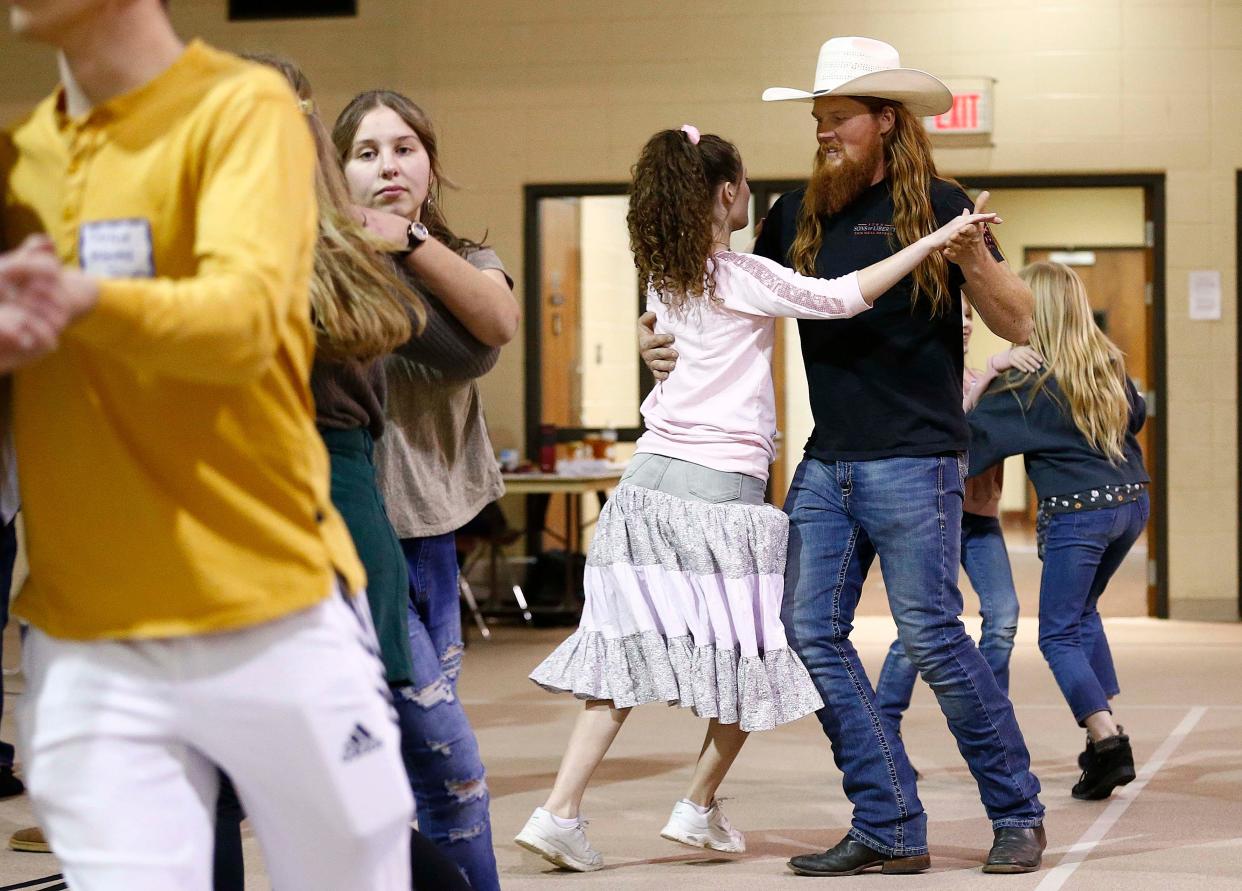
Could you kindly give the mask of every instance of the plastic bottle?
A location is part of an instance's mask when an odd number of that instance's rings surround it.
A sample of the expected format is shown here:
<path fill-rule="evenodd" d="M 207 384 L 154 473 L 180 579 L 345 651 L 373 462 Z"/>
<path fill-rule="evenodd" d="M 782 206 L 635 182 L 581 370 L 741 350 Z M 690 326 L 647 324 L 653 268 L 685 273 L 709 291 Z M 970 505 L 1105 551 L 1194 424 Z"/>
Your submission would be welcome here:
<path fill-rule="evenodd" d="M 552 424 L 541 424 L 540 429 L 539 464 L 542 473 L 555 473 L 557 460 L 556 450 L 557 434 L 557 427 Z"/>
<path fill-rule="evenodd" d="M 601 431 L 600 438 L 606 442 L 605 455 L 605 459 L 611 463 L 616 463 L 616 446 L 618 439 L 618 432 L 615 428 L 609 427 Z"/>

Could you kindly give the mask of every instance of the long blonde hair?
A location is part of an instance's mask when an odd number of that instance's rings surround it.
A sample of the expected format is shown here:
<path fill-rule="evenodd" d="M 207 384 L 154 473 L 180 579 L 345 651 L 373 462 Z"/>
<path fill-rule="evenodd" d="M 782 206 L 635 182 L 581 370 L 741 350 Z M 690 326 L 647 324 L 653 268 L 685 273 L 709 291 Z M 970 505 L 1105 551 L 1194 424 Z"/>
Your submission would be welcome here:
<path fill-rule="evenodd" d="M 895 247 L 907 246 L 939 228 L 930 199 L 930 188 L 935 178 L 957 185 L 956 181 L 938 176 L 929 138 L 920 120 L 900 103 L 867 97 L 855 97 L 875 115 L 887 106 L 893 109 L 895 117 L 893 128 L 882 136 L 886 177 L 889 181 L 894 209 Z M 929 299 L 932 315 L 939 315 L 951 309 L 952 301 L 947 285 L 947 259 L 938 251 L 933 251 L 914 271 L 913 303 L 923 294 Z M 816 275 L 815 262 L 822 243 L 822 224 L 817 212 L 804 201 L 798 215 L 796 235 L 790 250 L 790 257 L 795 270 L 804 275 Z"/>
<path fill-rule="evenodd" d="M 416 325 L 420 331 L 426 319 L 422 298 L 406 283 L 380 243 L 356 221 L 349 192 L 336 158 L 328 132 L 315 110 L 310 82 L 293 62 L 272 54 L 247 54 L 248 59 L 278 70 L 291 85 L 300 101 L 313 136 L 316 155 L 315 185 L 318 208 L 318 233 L 310 291 L 312 320 L 317 334 L 317 357 L 332 361 L 369 361 L 388 353 L 410 339 Z"/>
<path fill-rule="evenodd" d="M 1115 463 L 1120 463 L 1124 457 L 1123 447 L 1129 423 L 1130 404 L 1127 395 L 1124 353 L 1101 331 L 1095 322 L 1083 282 L 1073 269 L 1056 262 L 1036 262 L 1025 267 L 1019 274 L 1030 287 L 1035 298 L 1034 329 L 1029 345 L 1045 360 L 1031 393 L 1032 401 L 1053 375 L 1068 405 L 1073 422 L 1091 446 Z M 1005 385 L 1011 390 L 1017 385 L 1015 381 Z"/>

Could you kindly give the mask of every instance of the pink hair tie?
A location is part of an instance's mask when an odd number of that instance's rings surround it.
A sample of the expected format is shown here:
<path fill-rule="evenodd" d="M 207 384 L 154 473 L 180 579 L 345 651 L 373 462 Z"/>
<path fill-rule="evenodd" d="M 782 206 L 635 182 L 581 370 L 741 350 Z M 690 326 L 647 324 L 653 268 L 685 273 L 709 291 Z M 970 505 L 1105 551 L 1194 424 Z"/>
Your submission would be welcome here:
<path fill-rule="evenodd" d="M 701 135 L 697 127 L 691 124 L 684 124 L 679 128 L 682 132 L 686 133 L 690 143 L 693 145 L 698 145 L 700 141 Z"/>

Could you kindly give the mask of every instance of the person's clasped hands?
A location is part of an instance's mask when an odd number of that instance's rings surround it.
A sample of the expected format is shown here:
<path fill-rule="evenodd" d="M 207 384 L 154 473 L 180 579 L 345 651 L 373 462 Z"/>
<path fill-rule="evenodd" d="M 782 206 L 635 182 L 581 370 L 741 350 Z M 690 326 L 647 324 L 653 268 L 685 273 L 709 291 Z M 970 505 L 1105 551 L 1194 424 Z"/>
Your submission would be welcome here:
<path fill-rule="evenodd" d="M 63 266 L 50 239 L 43 235 L 31 235 L 17 248 L 0 255 L 0 372 L 6 372 L 36 359 L 57 348 L 61 334 L 70 323 L 94 306 L 98 298 L 98 289 L 91 277 L 78 270 Z"/>
<path fill-rule="evenodd" d="M 988 251 L 986 229 L 988 222 L 999 224 L 1004 223 L 1000 217 L 993 215 L 987 222 L 979 221 L 964 226 L 953 234 L 941 250 L 944 256 L 950 261 L 961 265 L 973 255 Z M 985 190 L 977 196 L 973 210 L 963 210 L 964 217 L 990 213 L 984 210 L 991 194 Z"/>

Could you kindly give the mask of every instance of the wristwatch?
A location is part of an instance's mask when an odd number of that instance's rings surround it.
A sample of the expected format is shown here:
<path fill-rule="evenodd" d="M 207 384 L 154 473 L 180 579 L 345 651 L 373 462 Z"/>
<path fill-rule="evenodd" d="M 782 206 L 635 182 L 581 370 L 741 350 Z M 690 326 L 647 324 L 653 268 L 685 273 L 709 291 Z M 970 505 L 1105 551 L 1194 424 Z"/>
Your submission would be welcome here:
<path fill-rule="evenodd" d="M 418 221 L 411 221 L 407 229 L 407 247 L 402 253 L 403 256 L 407 256 L 425 242 L 430 236 L 429 231 L 425 225 Z"/>

